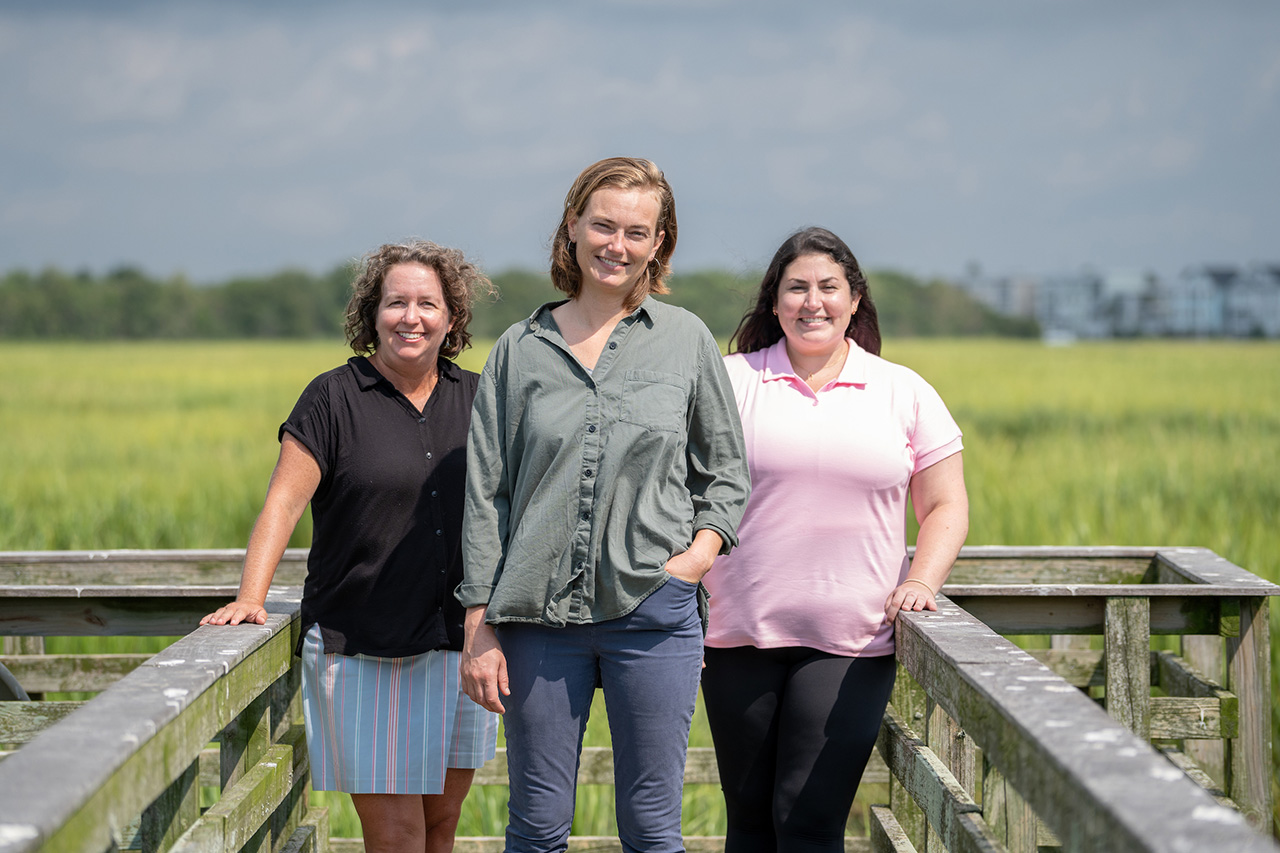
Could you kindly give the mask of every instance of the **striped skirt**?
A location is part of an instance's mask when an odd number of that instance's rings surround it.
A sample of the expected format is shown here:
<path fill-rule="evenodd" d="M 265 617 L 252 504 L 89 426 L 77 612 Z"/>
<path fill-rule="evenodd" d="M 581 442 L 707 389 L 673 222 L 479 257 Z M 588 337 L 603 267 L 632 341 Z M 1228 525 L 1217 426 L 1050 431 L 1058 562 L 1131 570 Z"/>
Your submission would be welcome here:
<path fill-rule="evenodd" d="M 353 793 L 442 794 L 446 768 L 478 768 L 495 755 L 498 716 L 473 703 L 460 689 L 460 652 L 436 651 L 404 658 L 384 658 L 360 655 L 348 656 L 323 652 L 319 626 L 312 626 L 304 640 L 302 652 L 302 693 L 313 788 Z"/>

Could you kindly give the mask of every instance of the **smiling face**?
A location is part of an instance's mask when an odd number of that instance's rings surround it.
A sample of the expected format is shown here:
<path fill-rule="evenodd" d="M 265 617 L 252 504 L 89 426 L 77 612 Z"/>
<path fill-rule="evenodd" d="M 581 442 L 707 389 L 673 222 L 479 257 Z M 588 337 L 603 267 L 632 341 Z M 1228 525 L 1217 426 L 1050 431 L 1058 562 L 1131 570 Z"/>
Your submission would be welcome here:
<path fill-rule="evenodd" d="M 798 354 L 812 356 L 830 355 L 841 345 L 853 314 L 856 310 L 860 296 L 855 296 L 843 268 L 826 254 L 806 254 L 798 257 L 786 267 L 780 279 L 775 309 L 789 349 Z"/>
<path fill-rule="evenodd" d="M 566 224 L 570 241 L 576 244 L 575 258 L 581 270 L 583 287 L 624 296 L 629 295 L 643 275 L 648 264 L 656 254 L 665 236 L 657 227 L 661 204 L 654 193 L 646 190 L 605 187 L 593 192 L 580 216 L 569 214 Z"/>
<path fill-rule="evenodd" d="M 390 266 L 385 275 L 375 321 L 378 345 L 375 355 L 377 361 L 397 371 L 409 371 L 434 365 L 452 320 L 440 280 L 434 269 L 419 263 L 403 263 Z"/>

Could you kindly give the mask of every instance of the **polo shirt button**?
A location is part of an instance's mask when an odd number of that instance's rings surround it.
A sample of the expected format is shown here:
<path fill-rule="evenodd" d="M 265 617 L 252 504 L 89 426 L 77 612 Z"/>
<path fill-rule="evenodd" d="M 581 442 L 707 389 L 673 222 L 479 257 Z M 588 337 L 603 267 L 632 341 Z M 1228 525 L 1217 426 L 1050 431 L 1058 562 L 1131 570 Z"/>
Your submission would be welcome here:
<path fill-rule="evenodd" d="M 426 451 L 426 457 L 427 459 L 431 459 L 432 457 L 432 453 L 428 451 L 427 453 Z"/>
<path fill-rule="evenodd" d="M 617 346 L 617 342 L 610 342 L 609 345 L 609 349 L 612 350 L 616 350 Z"/>
<path fill-rule="evenodd" d="M 432 490 L 430 494 L 433 498 L 438 496 L 438 491 L 436 490 Z"/>
<path fill-rule="evenodd" d="M 587 427 L 587 431 L 588 433 L 592 433 L 596 432 L 596 426 L 593 424 L 589 424 Z"/>
<path fill-rule="evenodd" d="M 593 472 L 592 469 L 586 469 L 584 472 L 584 477 L 589 478 L 593 476 Z"/>
<path fill-rule="evenodd" d="M 582 518 L 585 520 L 589 519 L 590 515 L 589 511 L 584 511 L 582 514 Z"/>
<path fill-rule="evenodd" d="M 443 530 L 441 529 L 437 529 L 435 533 L 438 537 L 443 535 Z"/>
<path fill-rule="evenodd" d="M 418 419 L 418 423 L 422 424 L 426 421 L 425 417 L 421 417 Z"/>

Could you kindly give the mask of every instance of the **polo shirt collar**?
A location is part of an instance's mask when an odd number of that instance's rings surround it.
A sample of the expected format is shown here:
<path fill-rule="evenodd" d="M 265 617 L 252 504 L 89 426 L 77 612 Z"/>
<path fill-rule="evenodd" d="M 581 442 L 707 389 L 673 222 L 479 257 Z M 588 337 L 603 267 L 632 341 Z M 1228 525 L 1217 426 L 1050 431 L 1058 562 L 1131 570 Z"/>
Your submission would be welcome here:
<path fill-rule="evenodd" d="M 849 353 L 839 375 L 834 381 L 834 385 L 866 385 L 870 355 L 859 347 L 852 339 L 846 338 L 849 348 Z M 786 350 L 785 336 L 766 350 L 763 381 L 794 379 L 803 382 L 794 370 Z"/>
<path fill-rule="evenodd" d="M 358 388 L 362 391 L 366 391 L 385 381 L 389 386 L 391 381 L 379 373 L 366 356 L 353 356 L 347 362 L 352 366 Z M 437 369 L 440 377 L 456 382 L 460 381 L 460 369 L 454 362 L 439 356 L 437 362 Z"/>

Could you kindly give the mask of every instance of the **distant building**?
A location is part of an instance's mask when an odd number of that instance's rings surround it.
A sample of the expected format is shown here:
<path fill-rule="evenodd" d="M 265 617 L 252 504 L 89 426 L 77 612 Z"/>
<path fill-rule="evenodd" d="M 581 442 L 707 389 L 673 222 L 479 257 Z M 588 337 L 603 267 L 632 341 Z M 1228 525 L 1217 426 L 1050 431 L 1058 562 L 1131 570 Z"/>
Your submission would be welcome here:
<path fill-rule="evenodd" d="M 1205 265 L 1188 268 L 1170 282 L 1149 273 L 1126 271 L 1097 272 L 1092 270 L 1039 277 L 1027 276 L 986 277 L 974 271 L 956 284 L 995 311 L 1006 315 L 1035 318 L 1048 338 L 1057 339 L 1147 336 L 1180 337 L 1280 337 L 1280 264 L 1256 264 L 1245 269 L 1223 265 Z"/>

